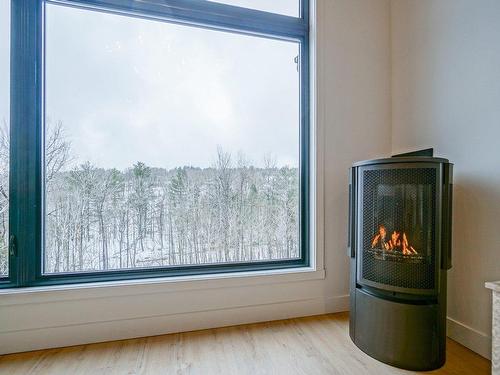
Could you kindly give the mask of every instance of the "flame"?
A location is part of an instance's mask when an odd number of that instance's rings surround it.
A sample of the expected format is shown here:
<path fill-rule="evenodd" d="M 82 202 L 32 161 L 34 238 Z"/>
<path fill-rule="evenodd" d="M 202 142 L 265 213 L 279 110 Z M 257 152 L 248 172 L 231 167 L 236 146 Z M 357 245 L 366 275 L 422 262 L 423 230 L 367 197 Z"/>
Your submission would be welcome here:
<path fill-rule="evenodd" d="M 374 237 L 372 241 L 372 249 L 377 247 L 377 246 L 381 249 L 388 251 L 397 251 L 402 252 L 403 255 L 409 255 L 418 254 L 414 247 L 410 246 L 407 236 L 405 232 L 402 233 L 395 231 L 391 234 L 390 239 L 386 241 L 387 232 L 386 228 L 380 224 L 378 232 Z"/>

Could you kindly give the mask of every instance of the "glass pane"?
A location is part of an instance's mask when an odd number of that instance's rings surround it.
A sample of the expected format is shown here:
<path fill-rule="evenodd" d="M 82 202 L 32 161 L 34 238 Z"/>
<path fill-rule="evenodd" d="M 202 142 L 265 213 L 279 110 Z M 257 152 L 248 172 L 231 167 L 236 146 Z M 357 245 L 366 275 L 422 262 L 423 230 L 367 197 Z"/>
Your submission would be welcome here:
<path fill-rule="evenodd" d="M 299 199 L 299 75 L 296 62 L 300 47 L 294 43 L 178 25 L 46 4 L 46 171 L 45 248 L 44 261 L 46 273 L 287 259 L 299 257 L 298 203 Z"/>
<path fill-rule="evenodd" d="M 286 15 L 296 17 L 300 17 L 300 0 L 275 0 L 271 1 L 267 0 L 209 0 L 209 1 L 242 7 L 258 10 Z"/>
<path fill-rule="evenodd" d="M 362 190 L 363 199 L 362 210 L 362 277 L 371 282 L 396 287 L 412 289 L 434 289 L 435 253 L 435 220 L 436 168 L 391 168 L 383 169 L 377 168 L 363 170 Z"/>
<path fill-rule="evenodd" d="M 10 1 L 6 0 L 0 0 L 0 99 L 0 277 L 4 277 L 8 276 L 8 249 L 9 199 L 9 171 L 10 129 L 9 125 L 10 119 L 10 20 Z"/>

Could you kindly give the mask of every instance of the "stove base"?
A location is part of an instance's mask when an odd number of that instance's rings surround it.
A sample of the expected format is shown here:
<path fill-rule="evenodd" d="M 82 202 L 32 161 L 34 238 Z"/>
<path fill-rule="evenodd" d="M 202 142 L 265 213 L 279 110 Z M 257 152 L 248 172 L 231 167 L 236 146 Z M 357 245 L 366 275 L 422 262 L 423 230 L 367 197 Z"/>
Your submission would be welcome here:
<path fill-rule="evenodd" d="M 445 364 L 446 330 L 446 307 L 439 303 L 427 304 L 403 303 L 388 300 L 356 288 L 351 295 L 350 335 L 355 344 L 363 351 L 374 358 L 388 364 L 408 370 L 420 371 L 437 369 Z"/>

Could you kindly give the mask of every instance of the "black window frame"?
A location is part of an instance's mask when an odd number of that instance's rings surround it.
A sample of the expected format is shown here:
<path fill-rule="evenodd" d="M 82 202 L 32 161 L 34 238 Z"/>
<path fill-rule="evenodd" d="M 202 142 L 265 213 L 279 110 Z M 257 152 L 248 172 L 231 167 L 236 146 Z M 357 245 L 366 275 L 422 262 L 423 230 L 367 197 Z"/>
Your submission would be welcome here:
<path fill-rule="evenodd" d="M 180 276 L 249 271 L 258 271 L 305 267 L 310 266 L 310 169 L 309 42 L 309 0 L 300 0 L 300 17 L 294 17 L 202 0 L 152 0 L 134 1 L 112 0 L 11 0 L 11 33 L 10 148 L 9 231 L 10 235 L 9 256 L 9 274 L 7 278 L 0 278 L 0 288 L 36 286 Z M 44 11 L 46 3 L 103 11 L 118 14 L 237 33 L 298 42 L 300 47 L 300 124 L 299 203 L 300 255 L 299 259 L 196 265 L 191 265 L 52 274 L 43 274 L 44 194 L 43 178 L 44 84 Z"/>

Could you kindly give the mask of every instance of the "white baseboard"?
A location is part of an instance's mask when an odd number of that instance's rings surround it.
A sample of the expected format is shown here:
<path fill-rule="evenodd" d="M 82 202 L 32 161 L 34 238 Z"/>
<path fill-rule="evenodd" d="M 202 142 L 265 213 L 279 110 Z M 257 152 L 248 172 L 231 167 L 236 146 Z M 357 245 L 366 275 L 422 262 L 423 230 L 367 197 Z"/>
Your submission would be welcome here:
<path fill-rule="evenodd" d="M 447 336 L 456 341 L 484 357 L 491 360 L 491 337 L 487 334 L 474 329 L 461 322 L 460 322 L 449 317 L 447 317 Z"/>
<path fill-rule="evenodd" d="M 181 332 L 259 322 L 345 311 L 349 311 L 349 295 L 337 296 L 338 297 L 302 299 L 298 300 L 238 307 L 217 309 L 187 313 L 168 314 L 79 324 L 72 324 L 52 327 L 18 330 L 0 333 L 0 354 L 4 354 L 34 350 L 101 342 Z M 486 358 L 491 359 L 491 337 L 449 317 L 447 317 L 447 336 Z"/>
<path fill-rule="evenodd" d="M 326 312 L 329 313 L 342 312 L 349 311 L 350 305 L 349 294 L 341 296 L 331 297 L 325 299 Z"/>
<path fill-rule="evenodd" d="M 0 354 L 4 354 L 59 347 L 117 340 L 173 333 L 260 322 L 344 311 L 348 310 L 349 304 L 349 295 L 329 298 L 316 298 L 248 306 L 174 314 L 161 315 L 106 321 L 33 329 L 19 330 L 0 333 Z"/>

